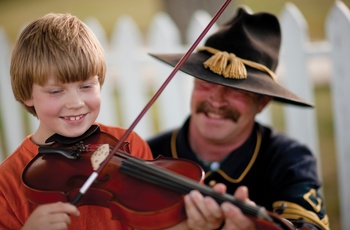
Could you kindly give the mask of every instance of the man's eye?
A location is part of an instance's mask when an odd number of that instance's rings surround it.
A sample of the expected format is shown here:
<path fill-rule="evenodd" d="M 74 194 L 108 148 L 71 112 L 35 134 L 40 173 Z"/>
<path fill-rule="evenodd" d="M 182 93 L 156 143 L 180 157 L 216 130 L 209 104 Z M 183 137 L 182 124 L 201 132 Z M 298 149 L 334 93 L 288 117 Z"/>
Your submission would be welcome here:
<path fill-rule="evenodd" d="M 196 86 L 200 89 L 210 89 L 210 85 L 209 84 L 201 83 L 203 84 L 199 84 Z"/>

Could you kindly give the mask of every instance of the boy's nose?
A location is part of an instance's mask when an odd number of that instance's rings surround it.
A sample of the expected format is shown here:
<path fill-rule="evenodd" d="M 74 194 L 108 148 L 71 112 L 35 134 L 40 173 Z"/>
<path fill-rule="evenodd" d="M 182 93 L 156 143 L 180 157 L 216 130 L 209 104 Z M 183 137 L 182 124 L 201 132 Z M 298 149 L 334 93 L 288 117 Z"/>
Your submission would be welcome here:
<path fill-rule="evenodd" d="M 72 94 L 71 92 L 67 98 L 66 105 L 66 107 L 71 109 L 78 108 L 82 107 L 85 104 L 83 99 L 80 94 L 76 92 L 72 92 Z"/>

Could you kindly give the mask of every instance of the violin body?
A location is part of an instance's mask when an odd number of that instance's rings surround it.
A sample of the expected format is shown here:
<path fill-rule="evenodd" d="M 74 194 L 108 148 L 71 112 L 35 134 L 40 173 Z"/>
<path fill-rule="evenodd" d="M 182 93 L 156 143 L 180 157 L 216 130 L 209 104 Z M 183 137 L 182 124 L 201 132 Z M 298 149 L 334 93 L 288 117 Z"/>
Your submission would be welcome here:
<path fill-rule="evenodd" d="M 184 211 L 183 194 L 169 190 L 130 176 L 120 172 L 120 168 L 124 160 L 123 156 L 116 153 L 99 175 L 92 185 L 82 198 L 78 201 L 77 206 L 88 205 L 95 205 L 105 207 L 111 210 L 113 218 L 125 223 L 135 228 L 144 229 L 160 229 L 173 226 L 186 219 L 186 215 Z M 47 153 L 43 151 L 30 161 L 23 172 L 22 179 L 27 197 L 30 202 L 37 205 L 59 201 L 66 202 L 71 202 L 79 192 L 79 190 L 93 171 L 90 160 L 93 150 L 81 151 L 76 159 L 70 159 L 61 154 Z M 144 161 L 148 164 L 164 168 L 202 183 L 204 175 L 204 173 L 200 166 L 184 159 L 176 159 L 160 157 L 154 160 Z M 112 136 L 103 132 L 89 135 L 85 140 L 70 144 L 55 143 L 51 148 L 56 149 L 77 149 L 76 146 L 89 146 L 100 143 L 107 143 L 112 146 L 116 144 L 118 140 Z"/>
<path fill-rule="evenodd" d="M 183 198 L 189 191 L 196 189 L 208 196 L 212 196 L 220 203 L 226 201 L 230 202 L 234 201 L 219 194 L 214 194 L 213 190 L 203 184 L 204 172 L 200 166 L 193 162 L 185 159 L 180 159 L 160 157 L 154 160 L 144 160 L 133 157 L 127 153 L 128 149 L 128 143 L 123 143 L 121 151 L 117 151 L 102 170 L 87 191 L 76 204 L 77 206 L 92 205 L 109 208 L 112 214 L 112 218 L 121 221 L 134 228 L 141 229 L 162 229 L 171 227 L 186 219 L 186 215 Z M 93 126 L 83 136 L 73 139 L 65 139 L 57 134 L 47 140 L 55 143 L 40 149 L 38 154 L 28 164 L 23 171 L 22 178 L 27 198 L 30 202 L 36 205 L 57 202 L 71 202 L 75 199 L 84 183 L 94 171 L 91 162 L 91 157 L 98 145 L 105 144 L 114 145 L 119 141 L 114 137 L 99 130 L 98 126 Z M 284 230 L 294 229 L 288 222 L 274 213 L 266 212 L 273 221 L 250 216 L 255 223 L 257 229 Z M 154 173 L 150 177 L 147 172 L 142 171 L 144 167 L 136 168 L 141 177 L 130 176 L 125 169 L 129 163 L 135 161 L 148 168 L 162 170 L 160 174 Z M 153 177 L 158 184 L 143 179 Z M 163 174 L 170 174 L 165 180 L 159 180 Z M 169 182 L 171 186 L 163 187 L 163 185 Z M 173 179 L 176 174 L 180 179 Z M 184 184 L 185 188 L 181 188 Z"/>

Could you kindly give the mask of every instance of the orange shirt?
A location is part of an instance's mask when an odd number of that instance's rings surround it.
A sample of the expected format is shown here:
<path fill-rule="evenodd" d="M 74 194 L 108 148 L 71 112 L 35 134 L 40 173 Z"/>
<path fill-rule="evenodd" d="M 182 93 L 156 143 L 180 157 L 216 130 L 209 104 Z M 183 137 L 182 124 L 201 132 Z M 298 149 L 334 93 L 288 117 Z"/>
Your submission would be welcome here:
<path fill-rule="evenodd" d="M 24 193 L 24 187 L 21 178 L 23 170 L 30 160 L 34 158 L 38 152 L 38 146 L 31 141 L 31 135 L 29 135 L 22 143 L 0 166 L 0 229 L 20 229 L 24 224 L 32 212 L 36 207 L 28 201 Z M 111 220 L 112 216 L 111 211 L 107 208 L 95 206 L 79 206 L 80 217 L 71 217 L 72 221 L 69 229 L 106 229 L 110 230 L 117 229 L 132 229 L 116 220 Z M 130 151 L 133 156 L 148 160 L 153 159 L 148 145 L 135 133 L 131 133 L 125 141 L 130 142 Z M 101 131 L 109 133 L 119 139 L 126 130 L 116 127 L 106 126 L 99 123 Z"/>

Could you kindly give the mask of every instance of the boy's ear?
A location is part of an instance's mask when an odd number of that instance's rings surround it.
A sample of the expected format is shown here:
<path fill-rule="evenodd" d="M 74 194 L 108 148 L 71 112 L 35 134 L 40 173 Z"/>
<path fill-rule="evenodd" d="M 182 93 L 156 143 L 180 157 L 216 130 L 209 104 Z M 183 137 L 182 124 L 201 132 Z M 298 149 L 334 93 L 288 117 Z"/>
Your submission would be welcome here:
<path fill-rule="evenodd" d="M 34 106 L 33 99 L 29 99 L 22 102 L 27 106 L 30 107 Z"/>

